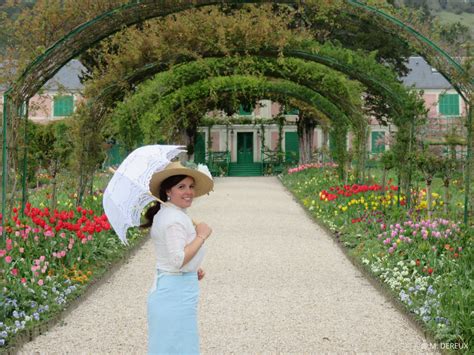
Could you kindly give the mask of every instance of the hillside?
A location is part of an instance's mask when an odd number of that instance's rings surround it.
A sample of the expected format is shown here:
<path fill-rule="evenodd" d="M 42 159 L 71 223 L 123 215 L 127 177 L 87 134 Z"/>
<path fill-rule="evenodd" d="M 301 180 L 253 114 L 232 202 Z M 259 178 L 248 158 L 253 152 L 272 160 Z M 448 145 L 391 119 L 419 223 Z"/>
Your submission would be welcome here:
<path fill-rule="evenodd" d="M 441 11 L 439 12 L 435 12 L 432 14 L 439 18 L 440 21 L 447 24 L 452 23 L 459 22 L 466 26 L 470 28 L 471 33 L 474 37 L 474 14 L 465 12 L 458 14 L 451 12 L 445 11 Z"/>

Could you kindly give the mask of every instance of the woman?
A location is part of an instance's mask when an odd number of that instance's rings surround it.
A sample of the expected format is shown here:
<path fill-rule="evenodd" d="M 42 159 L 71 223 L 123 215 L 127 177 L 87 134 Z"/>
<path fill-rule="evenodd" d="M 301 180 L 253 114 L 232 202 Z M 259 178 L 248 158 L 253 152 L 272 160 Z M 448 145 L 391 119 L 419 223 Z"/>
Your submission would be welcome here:
<path fill-rule="evenodd" d="M 148 354 L 194 354 L 199 353 L 199 339 L 197 325 L 197 307 L 199 292 L 198 281 L 204 277 L 205 273 L 200 267 L 205 253 L 204 243 L 213 231 L 206 223 L 199 223 L 194 227 L 192 221 L 186 213 L 186 208 L 190 207 L 194 198 L 205 194 L 212 190 L 213 182 L 210 176 L 197 170 L 184 167 L 178 162 L 172 162 L 163 171 L 154 174 L 150 183 L 150 190 L 154 196 L 159 197 L 165 204 L 158 203 L 147 210 L 145 216 L 148 221 L 142 227 L 151 227 L 150 233 L 155 245 L 157 257 L 157 274 L 152 288 L 148 297 Z"/>

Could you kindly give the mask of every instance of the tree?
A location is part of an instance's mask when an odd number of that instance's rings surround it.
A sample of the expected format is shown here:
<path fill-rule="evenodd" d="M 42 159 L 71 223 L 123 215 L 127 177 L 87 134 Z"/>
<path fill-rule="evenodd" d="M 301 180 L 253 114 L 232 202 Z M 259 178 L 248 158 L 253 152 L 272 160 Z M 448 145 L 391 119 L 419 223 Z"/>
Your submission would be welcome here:
<path fill-rule="evenodd" d="M 51 205 L 52 210 L 56 207 L 57 197 L 57 177 L 59 172 L 63 169 L 69 166 L 69 161 L 72 150 L 72 139 L 69 133 L 70 129 L 70 125 L 66 122 L 57 122 L 47 125 L 42 125 L 30 124 L 31 128 L 30 139 L 28 143 L 30 147 L 29 154 L 29 166 L 35 171 L 37 167 L 41 167 L 47 171 L 51 177 L 52 184 Z"/>

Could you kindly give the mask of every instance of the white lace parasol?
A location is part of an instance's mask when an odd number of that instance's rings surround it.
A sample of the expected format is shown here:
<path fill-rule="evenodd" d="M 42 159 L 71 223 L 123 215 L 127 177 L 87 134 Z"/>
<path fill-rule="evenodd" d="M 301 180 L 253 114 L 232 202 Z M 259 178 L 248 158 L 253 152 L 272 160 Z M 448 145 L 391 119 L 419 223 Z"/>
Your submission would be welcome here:
<path fill-rule="evenodd" d="M 104 193 L 103 200 L 103 206 L 108 219 L 111 225 L 123 243 L 127 245 L 126 233 L 128 229 L 133 226 L 139 226 L 141 213 L 144 207 L 156 199 L 150 192 L 149 187 L 149 183 L 153 174 L 164 169 L 178 154 L 185 151 L 182 146 L 170 145 L 151 145 L 141 147 L 130 153 L 115 172 Z"/>

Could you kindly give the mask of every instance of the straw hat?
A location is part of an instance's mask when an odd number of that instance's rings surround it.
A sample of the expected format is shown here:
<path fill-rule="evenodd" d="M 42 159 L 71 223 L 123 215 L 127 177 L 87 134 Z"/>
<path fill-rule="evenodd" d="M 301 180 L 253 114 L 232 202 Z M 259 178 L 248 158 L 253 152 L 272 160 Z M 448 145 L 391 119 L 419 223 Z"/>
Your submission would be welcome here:
<path fill-rule="evenodd" d="M 200 164 L 195 168 L 185 167 L 179 162 L 171 162 L 164 170 L 154 173 L 149 183 L 150 191 L 154 196 L 159 197 L 159 190 L 161 184 L 166 178 L 177 175 L 186 175 L 193 178 L 195 183 L 195 197 L 198 197 L 208 193 L 212 190 L 214 185 L 211 174 L 209 172 L 207 166 Z"/>

